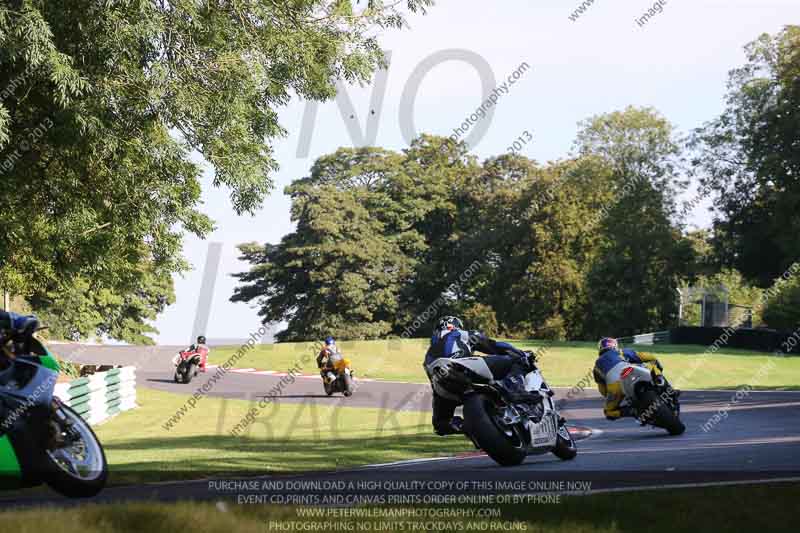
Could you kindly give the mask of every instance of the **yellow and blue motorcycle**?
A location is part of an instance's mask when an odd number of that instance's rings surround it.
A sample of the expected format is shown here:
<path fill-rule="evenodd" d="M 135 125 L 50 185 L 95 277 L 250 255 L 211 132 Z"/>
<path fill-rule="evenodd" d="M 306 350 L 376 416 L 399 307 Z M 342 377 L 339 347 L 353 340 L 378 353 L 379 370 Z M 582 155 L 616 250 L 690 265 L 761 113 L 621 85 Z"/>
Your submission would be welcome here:
<path fill-rule="evenodd" d="M 103 448 L 89 424 L 53 394 L 60 369 L 58 363 L 41 342 L 30 334 L 22 336 L 12 332 L 0 331 L 0 485 L 4 488 L 20 488 L 46 484 L 66 497 L 92 497 L 104 488 L 108 474 L 108 467 Z"/>

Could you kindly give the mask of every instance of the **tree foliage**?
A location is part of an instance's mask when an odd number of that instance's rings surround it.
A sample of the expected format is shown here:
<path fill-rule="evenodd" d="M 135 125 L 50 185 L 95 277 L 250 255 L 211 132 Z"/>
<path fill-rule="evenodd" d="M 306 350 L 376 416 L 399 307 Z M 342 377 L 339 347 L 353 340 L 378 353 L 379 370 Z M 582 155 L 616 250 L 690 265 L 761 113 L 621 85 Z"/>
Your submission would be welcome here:
<path fill-rule="evenodd" d="M 582 131 L 579 153 L 571 159 L 542 166 L 517 154 L 493 157 L 480 164 L 461 145 L 445 138 L 423 135 L 401 154 L 376 148 L 344 149 L 318 159 L 309 175 L 286 188 L 293 200 L 292 214 L 298 228 L 276 245 L 243 244 L 242 257 L 252 265 L 250 271 L 237 275 L 242 282 L 232 300 L 257 302 L 264 322 L 288 321 L 288 328 L 278 335 L 284 341 L 320 337 L 331 333 L 350 338 L 384 337 L 406 331 L 411 323 L 417 336 L 425 336 L 434 317 L 426 312 L 463 314 L 477 326 L 508 334 L 558 339 L 621 333 L 663 326 L 677 314 L 677 288 L 685 264 L 691 263 L 691 247 L 670 219 L 675 210 L 671 195 L 679 180 L 670 162 L 675 150 L 668 123 L 650 110 L 630 109 L 621 113 L 598 117 Z M 629 181 L 635 178 L 636 188 L 621 194 Z"/>
<path fill-rule="evenodd" d="M 609 167 L 612 197 L 603 203 L 597 230 L 601 235 L 596 258 L 587 277 L 588 306 L 585 332 L 591 336 L 629 334 L 661 328 L 675 323 L 678 306 L 677 288 L 692 257 L 692 250 L 672 221 L 675 215 L 675 196 L 684 184 L 676 161 L 680 148 L 674 137 L 673 128 L 665 119 L 651 109 L 629 108 L 623 111 L 594 117 L 584 122 L 575 147 L 580 154 L 595 154 Z"/>
<path fill-rule="evenodd" d="M 800 256 L 800 82 L 800 26 L 788 26 L 775 36 L 764 34 L 746 47 L 748 63 L 730 73 L 726 108 L 721 115 L 696 132 L 693 144 L 698 151 L 695 164 L 703 176 L 704 184 L 715 192 L 715 249 L 721 263 L 738 269 L 750 280 L 765 288 Z"/>
<path fill-rule="evenodd" d="M 726 297 L 729 304 L 735 306 L 729 310 L 729 323 L 734 324 L 742 324 L 750 313 L 754 327 L 762 324 L 762 311 L 761 307 L 762 291 L 758 288 L 751 285 L 746 281 L 741 273 L 733 269 L 726 268 L 712 274 L 698 276 L 691 285 L 693 289 L 703 289 L 717 297 L 718 301 L 723 301 Z M 700 324 L 700 305 L 689 302 L 684 302 L 684 322 L 688 325 L 696 326 Z M 742 308 L 751 308 L 750 312 Z"/>
<path fill-rule="evenodd" d="M 180 253 L 183 233 L 208 234 L 213 224 L 200 210 L 200 166 L 189 155 L 196 150 L 214 170 L 214 186 L 227 188 L 237 213 L 253 213 L 272 188 L 272 174 L 277 167 L 270 143 L 285 133 L 277 119 L 277 110 L 295 95 L 310 99 L 332 98 L 337 80 L 364 82 L 383 61 L 375 29 L 402 27 L 403 15 L 394 5 L 372 0 L 363 8 L 345 0 L 254 0 L 203 2 L 192 0 L 80 1 L 13 0 L 0 3 L 0 168 L 4 189 L 0 202 L 4 220 L 0 234 L 0 285 L 52 310 L 74 301 L 78 285 L 115 297 L 91 295 L 80 300 L 93 315 L 131 317 L 129 303 L 142 294 L 136 305 L 157 311 L 165 300 L 162 283 L 142 283 L 138 274 L 143 265 L 159 281 L 186 267 Z M 97 328 L 76 322 L 65 328 L 77 335 Z M 409 11 L 424 10 L 430 0 L 407 0 Z M 105 323 L 100 329 L 115 333 L 128 328 Z M 134 338 L 147 328 L 142 324 Z M 108 304 L 116 310 L 107 315 Z"/>
<path fill-rule="evenodd" d="M 781 280 L 778 281 L 771 292 L 772 296 L 767 300 L 766 305 L 763 311 L 763 319 L 767 326 L 771 328 L 789 332 L 796 331 L 800 326 L 800 276 L 796 275 L 785 281 Z"/>

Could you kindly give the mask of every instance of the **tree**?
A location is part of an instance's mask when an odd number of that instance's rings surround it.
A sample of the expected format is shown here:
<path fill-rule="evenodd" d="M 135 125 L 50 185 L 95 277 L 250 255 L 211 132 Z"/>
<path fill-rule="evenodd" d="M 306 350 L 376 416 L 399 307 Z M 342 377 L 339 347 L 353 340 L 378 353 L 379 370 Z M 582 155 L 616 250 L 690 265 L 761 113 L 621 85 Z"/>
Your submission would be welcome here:
<path fill-rule="evenodd" d="M 789 332 L 797 330 L 800 326 L 800 276 L 795 275 L 786 281 L 780 280 L 774 285 L 763 312 L 763 319 L 768 327 Z"/>
<path fill-rule="evenodd" d="M 585 292 L 584 277 L 591 253 L 592 231 L 584 225 L 589 199 L 597 196 L 586 193 L 587 172 L 592 167 L 588 159 L 550 164 L 544 167 L 526 158 L 516 155 L 504 155 L 484 161 L 482 172 L 468 184 L 468 196 L 459 226 L 467 231 L 461 245 L 471 250 L 465 255 L 482 257 L 485 267 L 471 285 L 472 295 L 475 301 L 488 303 L 495 311 L 503 330 L 511 336 L 561 336 L 573 333 L 583 321 L 582 312 Z M 589 189 L 603 189 L 596 180 Z"/>
<path fill-rule="evenodd" d="M 748 284 L 740 272 L 732 269 L 722 269 L 721 271 L 708 275 L 699 275 L 691 285 L 692 288 L 699 288 L 707 290 L 721 301 L 726 298 L 730 305 L 739 306 L 730 310 L 729 324 L 742 324 L 745 320 L 748 313 L 744 308 L 748 306 L 751 310 L 752 324 L 757 325 L 762 322 L 762 312 L 760 305 L 762 290 Z M 684 302 L 684 321 L 690 325 L 700 325 L 700 312 L 699 305 L 685 305 L 690 302 Z M 690 285 L 686 284 L 682 289 L 688 289 Z"/>
<path fill-rule="evenodd" d="M 673 223 L 676 214 L 675 193 L 685 186 L 677 161 L 681 152 L 670 123 L 651 109 L 628 108 L 623 111 L 596 116 L 583 123 L 576 144 L 577 153 L 585 156 L 592 155 L 601 159 L 610 171 L 614 197 L 608 205 L 598 206 L 597 229 L 602 238 L 598 246 L 597 257 L 587 277 L 588 305 L 585 335 L 592 337 L 610 334 L 629 334 L 667 327 L 675 322 L 678 302 L 676 290 L 693 257 L 691 246 Z"/>
<path fill-rule="evenodd" d="M 393 191 L 401 198 L 405 198 L 405 208 L 415 214 L 411 229 L 420 238 L 420 245 L 410 252 L 416 264 L 412 277 L 402 290 L 400 312 L 397 323 L 398 332 L 414 321 L 432 304 L 442 298 L 445 302 L 439 314 L 459 312 L 472 302 L 468 294 L 468 285 L 458 282 L 475 261 L 482 262 L 484 257 L 461 245 L 466 230 L 464 212 L 465 185 L 481 170 L 476 157 L 469 153 L 465 143 L 457 143 L 448 138 L 423 134 L 404 151 L 403 174 L 408 179 Z M 426 327 L 434 322 L 436 317 L 430 317 L 426 322 Z M 467 218 L 477 213 L 466 213 Z"/>
<path fill-rule="evenodd" d="M 104 288 L 124 299 L 119 289 L 134 286 L 140 264 L 151 264 L 158 273 L 181 271 L 187 267 L 180 255 L 183 232 L 206 235 L 213 224 L 200 210 L 200 167 L 190 156 L 198 151 L 214 170 L 214 185 L 228 188 L 236 213 L 252 213 L 272 187 L 271 173 L 277 168 L 270 142 L 285 133 L 277 120 L 277 110 L 294 95 L 317 100 L 333 97 L 337 80 L 364 82 L 383 61 L 374 29 L 402 27 L 403 19 L 395 5 L 371 0 L 362 13 L 355 13 L 352 1 L 340 0 L 201 2 L 190 0 L 147 0 L 124 2 L 15 0 L 0 6 L 0 166 L 4 185 L 0 208 L 4 218 L 0 236 L 0 286 L 39 303 L 68 294 L 72 281 L 81 279 L 96 289 Z M 424 11 L 430 0 L 407 0 L 409 11 Z"/>
<path fill-rule="evenodd" d="M 69 287 L 57 287 L 51 292 L 37 293 L 29 302 L 39 315 L 42 321 L 49 329 L 49 335 L 58 338 L 76 341 L 93 337 L 99 338 L 108 337 L 135 344 L 154 344 L 149 334 L 158 332 L 151 324 L 164 309 L 175 301 L 172 278 L 169 272 L 155 273 L 149 265 L 142 265 L 137 277 L 129 281 L 130 285 L 122 285 L 112 288 L 94 285 L 92 281 L 81 277 L 74 278 Z"/>
<path fill-rule="evenodd" d="M 345 338 L 374 338 L 400 333 L 437 301 L 440 312 L 463 304 L 462 294 L 467 289 L 457 282 L 467 265 L 455 244 L 460 233 L 456 221 L 459 186 L 475 168 L 474 157 L 468 156 L 464 147 L 447 138 L 423 135 L 401 154 L 375 148 L 343 149 L 315 161 L 310 176 L 294 182 L 286 191 L 292 196 L 292 216 L 298 228 L 278 245 L 262 247 L 252 244 L 241 247 L 244 259 L 251 263 L 251 271 L 237 275 L 245 284 L 237 288 L 232 301 L 258 301 L 265 321 L 289 320 L 289 327 L 277 337 L 282 340 L 307 338 L 327 332 L 336 332 Z M 426 325 L 436 317 L 430 316 L 423 321 Z"/>
<path fill-rule="evenodd" d="M 298 340 L 322 337 L 329 334 L 348 339 L 378 338 L 388 335 L 395 326 L 401 288 L 411 276 L 415 263 L 409 252 L 419 244 L 419 239 L 406 228 L 410 223 L 408 212 L 395 202 L 389 192 L 400 180 L 399 155 L 385 150 L 365 148 L 361 149 L 340 149 L 334 155 L 321 157 L 313 166 L 311 175 L 292 184 L 286 191 L 293 198 L 292 217 L 298 229 L 283 238 L 280 244 L 262 246 L 255 244 L 241 245 L 242 258 L 253 265 L 250 271 L 236 276 L 245 284 L 236 289 L 232 301 L 257 301 L 261 307 L 260 314 L 266 323 L 287 320 L 289 326 L 276 336 L 279 340 Z"/>
<path fill-rule="evenodd" d="M 723 264 L 736 268 L 748 279 L 765 288 L 799 257 L 800 249 L 800 125 L 800 30 L 800 26 L 788 26 L 775 36 L 763 35 L 745 47 L 748 58 L 747 64 L 729 74 L 727 106 L 721 115 L 695 132 L 692 145 L 698 151 L 694 163 L 703 178 L 703 184 L 715 192 L 715 249 Z"/>

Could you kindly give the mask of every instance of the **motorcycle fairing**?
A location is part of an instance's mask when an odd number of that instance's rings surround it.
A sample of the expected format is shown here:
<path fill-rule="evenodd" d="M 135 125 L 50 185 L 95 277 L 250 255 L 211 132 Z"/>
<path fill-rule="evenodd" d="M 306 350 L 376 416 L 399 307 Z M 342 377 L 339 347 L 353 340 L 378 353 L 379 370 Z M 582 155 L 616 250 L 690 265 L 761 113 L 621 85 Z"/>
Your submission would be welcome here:
<path fill-rule="evenodd" d="M 632 398 L 636 397 L 636 392 L 637 386 L 641 383 L 652 383 L 652 375 L 650 370 L 644 367 L 636 365 L 631 365 L 632 370 L 626 377 L 621 378 L 622 388 L 625 396 Z"/>
<path fill-rule="evenodd" d="M 547 450 L 556 444 L 558 429 L 558 421 L 554 411 L 548 411 L 537 424 L 531 423 L 529 427 L 531 435 L 531 448 L 545 447 Z"/>
<path fill-rule="evenodd" d="M 488 384 L 494 383 L 494 378 L 489 367 L 482 357 L 468 357 L 453 359 L 441 357 L 436 359 L 425 367 L 431 379 L 432 386 L 437 395 L 448 399 L 457 401 L 461 400 L 461 395 L 449 391 L 446 387 L 448 382 L 469 387 L 469 382 L 463 378 L 465 372 L 476 382 Z"/>
<path fill-rule="evenodd" d="M 50 415 L 50 406 L 53 401 L 53 389 L 59 373 L 42 364 L 43 356 L 21 356 L 16 358 L 10 374 L 6 374 L 0 387 L 0 396 L 3 396 L 6 411 L 21 410 L 19 415 L 8 428 L 3 428 L 7 433 L 1 438 L 10 448 L 0 449 L 0 471 L 4 470 L 6 463 L 13 466 L 6 452 L 10 452 L 18 466 L 19 477 L 23 486 L 32 486 L 39 483 L 42 469 L 41 443 L 47 441 L 48 437 L 47 421 Z"/>
<path fill-rule="evenodd" d="M 0 439 L 0 479 L 5 480 L 10 478 L 15 479 L 19 479 L 21 476 L 21 467 L 18 460 L 13 446 L 8 435 L 3 435 Z"/>

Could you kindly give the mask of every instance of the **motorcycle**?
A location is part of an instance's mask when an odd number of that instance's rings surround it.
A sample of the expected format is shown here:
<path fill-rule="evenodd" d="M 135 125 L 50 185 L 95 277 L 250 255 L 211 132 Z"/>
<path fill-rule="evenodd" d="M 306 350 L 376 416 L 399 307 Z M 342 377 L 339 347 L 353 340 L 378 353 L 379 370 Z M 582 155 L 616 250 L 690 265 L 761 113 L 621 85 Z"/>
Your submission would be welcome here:
<path fill-rule="evenodd" d="M 178 352 L 173 358 L 172 362 L 175 367 L 173 379 L 177 383 L 182 383 L 186 384 L 190 383 L 193 378 L 197 376 L 201 361 L 201 353 L 192 349 Z"/>
<path fill-rule="evenodd" d="M 497 463 L 503 466 L 513 466 L 521 464 L 527 456 L 551 452 L 562 460 L 573 460 L 577 454 L 577 445 L 566 427 L 566 422 L 559 414 L 553 399 L 554 393 L 547 384 L 535 363 L 535 356 L 529 352 L 525 352 L 533 368 L 522 378 L 525 398 L 521 399 L 513 380 L 516 376 L 496 380 L 483 357 L 439 358 L 429 364 L 427 368 L 434 391 L 440 396 L 463 403 L 464 432 L 477 448 L 482 450 Z"/>
<path fill-rule="evenodd" d="M 625 397 L 620 403 L 621 408 L 630 408 L 640 424 L 666 429 L 670 435 L 679 435 L 685 432 L 685 426 L 680 419 L 680 413 L 679 392 L 673 389 L 661 372 L 654 367 L 649 368 L 645 365 L 640 365 L 624 362 L 620 362 L 609 371 L 606 378 L 608 383 L 621 382 L 623 392 Z"/>
<path fill-rule="evenodd" d="M 329 396 L 340 391 L 346 397 L 350 397 L 354 389 L 352 377 L 353 373 L 350 367 L 350 360 L 344 357 L 338 352 L 332 352 L 328 355 L 327 368 L 329 369 L 323 371 L 323 384 L 325 392 Z"/>
<path fill-rule="evenodd" d="M 64 496 L 77 498 L 94 496 L 106 486 L 108 467 L 103 448 L 89 424 L 77 413 L 53 395 L 60 368 L 56 360 L 38 340 L 29 336 L 26 340 L 19 342 L 0 333 L 0 426 L 0 484 L 5 488 L 23 488 L 46 484 Z"/>

